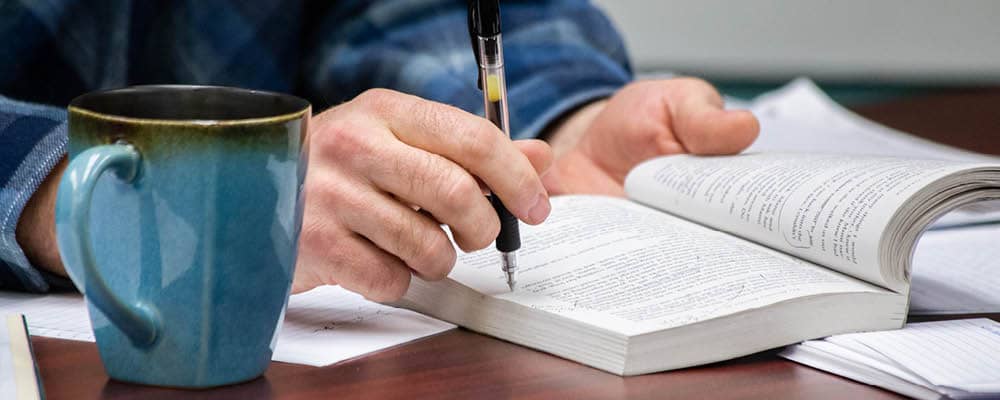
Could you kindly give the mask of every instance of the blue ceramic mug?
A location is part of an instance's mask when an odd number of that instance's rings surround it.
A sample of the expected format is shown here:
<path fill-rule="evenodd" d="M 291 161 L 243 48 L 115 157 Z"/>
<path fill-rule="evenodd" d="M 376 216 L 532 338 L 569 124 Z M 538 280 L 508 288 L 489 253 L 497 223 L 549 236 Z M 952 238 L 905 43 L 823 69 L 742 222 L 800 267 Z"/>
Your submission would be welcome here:
<path fill-rule="evenodd" d="M 302 186 L 306 170 L 305 137 L 312 106 L 306 101 L 292 96 L 232 88 L 172 85 L 135 87 L 86 94 L 73 100 L 69 107 L 69 164 L 60 183 L 55 213 L 59 249 L 71 279 L 86 297 L 100 355 L 109 376 L 121 381 L 173 387 L 202 388 L 247 381 L 263 374 L 269 363 L 290 290 L 302 213 Z"/>

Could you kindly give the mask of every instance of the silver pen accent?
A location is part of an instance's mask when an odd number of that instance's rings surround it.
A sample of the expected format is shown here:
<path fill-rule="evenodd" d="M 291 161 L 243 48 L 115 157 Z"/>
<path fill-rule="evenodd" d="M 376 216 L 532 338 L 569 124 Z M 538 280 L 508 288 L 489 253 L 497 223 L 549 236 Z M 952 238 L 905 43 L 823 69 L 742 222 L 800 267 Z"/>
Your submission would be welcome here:
<path fill-rule="evenodd" d="M 512 292 L 516 287 L 517 281 L 516 281 L 518 265 L 516 252 L 511 252 L 501 252 L 502 268 L 506 276 L 508 286 Z"/>

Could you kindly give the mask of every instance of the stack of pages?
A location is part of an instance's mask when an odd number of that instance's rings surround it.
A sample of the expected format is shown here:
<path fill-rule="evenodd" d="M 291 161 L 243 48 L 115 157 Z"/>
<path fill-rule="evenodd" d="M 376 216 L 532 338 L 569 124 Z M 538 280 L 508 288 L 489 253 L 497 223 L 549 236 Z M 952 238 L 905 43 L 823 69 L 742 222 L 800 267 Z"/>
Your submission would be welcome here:
<path fill-rule="evenodd" d="M 23 400 L 39 400 L 44 399 L 44 395 L 39 377 L 38 371 L 35 365 L 31 344 L 25 323 L 24 316 L 19 314 L 12 314 L 0 319 L 0 399 Z"/>
<path fill-rule="evenodd" d="M 750 109 L 761 122 L 761 136 L 746 152 L 800 152 L 886 156 L 971 162 L 989 162 L 998 160 L 997 156 L 969 152 L 930 141 L 874 123 L 855 114 L 835 102 L 810 80 L 800 78 L 777 90 L 762 95 L 750 102 L 728 99 L 726 107 Z M 1000 274 L 995 273 L 1000 267 L 1000 247 L 993 245 L 1000 234 L 1000 201 L 986 201 L 968 205 L 942 216 L 922 236 L 913 255 L 909 315 L 946 315 L 1000 312 Z"/>
<path fill-rule="evenodd" d="M 961 320 L 909 324 L 902 330 L 839 335 L 820 340 L 813 340 L 789 347 L 780 354 L 785 358 L 858 381 L 890 390 L 908 396 L 921 399 L 953 398 L 957 399 L 1000 398 L 1000 323 L 985 319 Z"/>

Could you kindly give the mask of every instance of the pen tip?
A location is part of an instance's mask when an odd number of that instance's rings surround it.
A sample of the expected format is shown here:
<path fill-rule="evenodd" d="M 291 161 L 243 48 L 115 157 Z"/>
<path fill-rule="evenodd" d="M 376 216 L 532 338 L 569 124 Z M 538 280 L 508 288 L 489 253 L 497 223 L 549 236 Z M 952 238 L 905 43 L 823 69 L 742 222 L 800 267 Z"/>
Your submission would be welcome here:
<path fill-rule="evenodd" d="M 508 286 L 511 292 L 515 291 L 516 285 L 517 259 L 515 252 L 504 252 L 501 254 L 502 268 L 505 274 Z"/>

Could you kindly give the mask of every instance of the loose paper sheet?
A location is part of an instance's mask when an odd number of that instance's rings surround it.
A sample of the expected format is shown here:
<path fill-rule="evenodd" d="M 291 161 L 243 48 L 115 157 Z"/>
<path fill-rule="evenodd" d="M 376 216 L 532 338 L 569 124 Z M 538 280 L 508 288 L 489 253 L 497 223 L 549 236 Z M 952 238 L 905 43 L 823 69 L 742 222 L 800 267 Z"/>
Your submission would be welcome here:
<path fill-rule="evenodd" d="M 961 228 L 926 231 L 916 248 L 913 261 L 910 314 L 960 314 L 1000 312 L 1000 248 L 996 246 L 1000 233 L 1000 225 L 986 225 Z"/>
<path fill-rule="evenodd" d="M 1000 393 L 1000 323 L 985 318 L 908 324 L 903 330 L 837 335 L 824 339 L 845 348 L 861 353 L 874 353 L 909 371 L 936 386 L 951 388 L 972 392 Z"/>
<path fill-rule="evenodd" d="M 780 355 L 791 360 L 855 380 L 884 388 L 909 396 L 922 399 L 955 398 L 998 398 L 1000 394 L 1000 323 L 985 318 L 908 324 L 899 330 L 838 335 L 819 340 L 812 340 L 787 347 Z"/>
<path fill-rule="evenodd" d="M 316 366 L 325 366 L 452 329 L 454 325 L 407 310 L 390 307 L 368 301 L 358 295 L 335 286 L 324 286 L 291 297 L 272 360 Z M 20 293 L 0 292 L 0 314 L 25 313 L 30 334 L 71 340 L 94 341 L 84 300 L 80 295 L 68 294 L 33 295 Z"/>
<path fill-rule="evenodd" d="M 779 89 L 759 96 L 748 107 L 758 118 L 761 124 L 761 135 L 746 152 L 817 152 L 821 153 L 884 156 L 974 162 L 997 161 L 997 157 L 971 152 L 941 144 L 889 128 L 859 116 L 841 106 L 828 97 L 821 89 L 808 79 L 800 78 Z"/>

